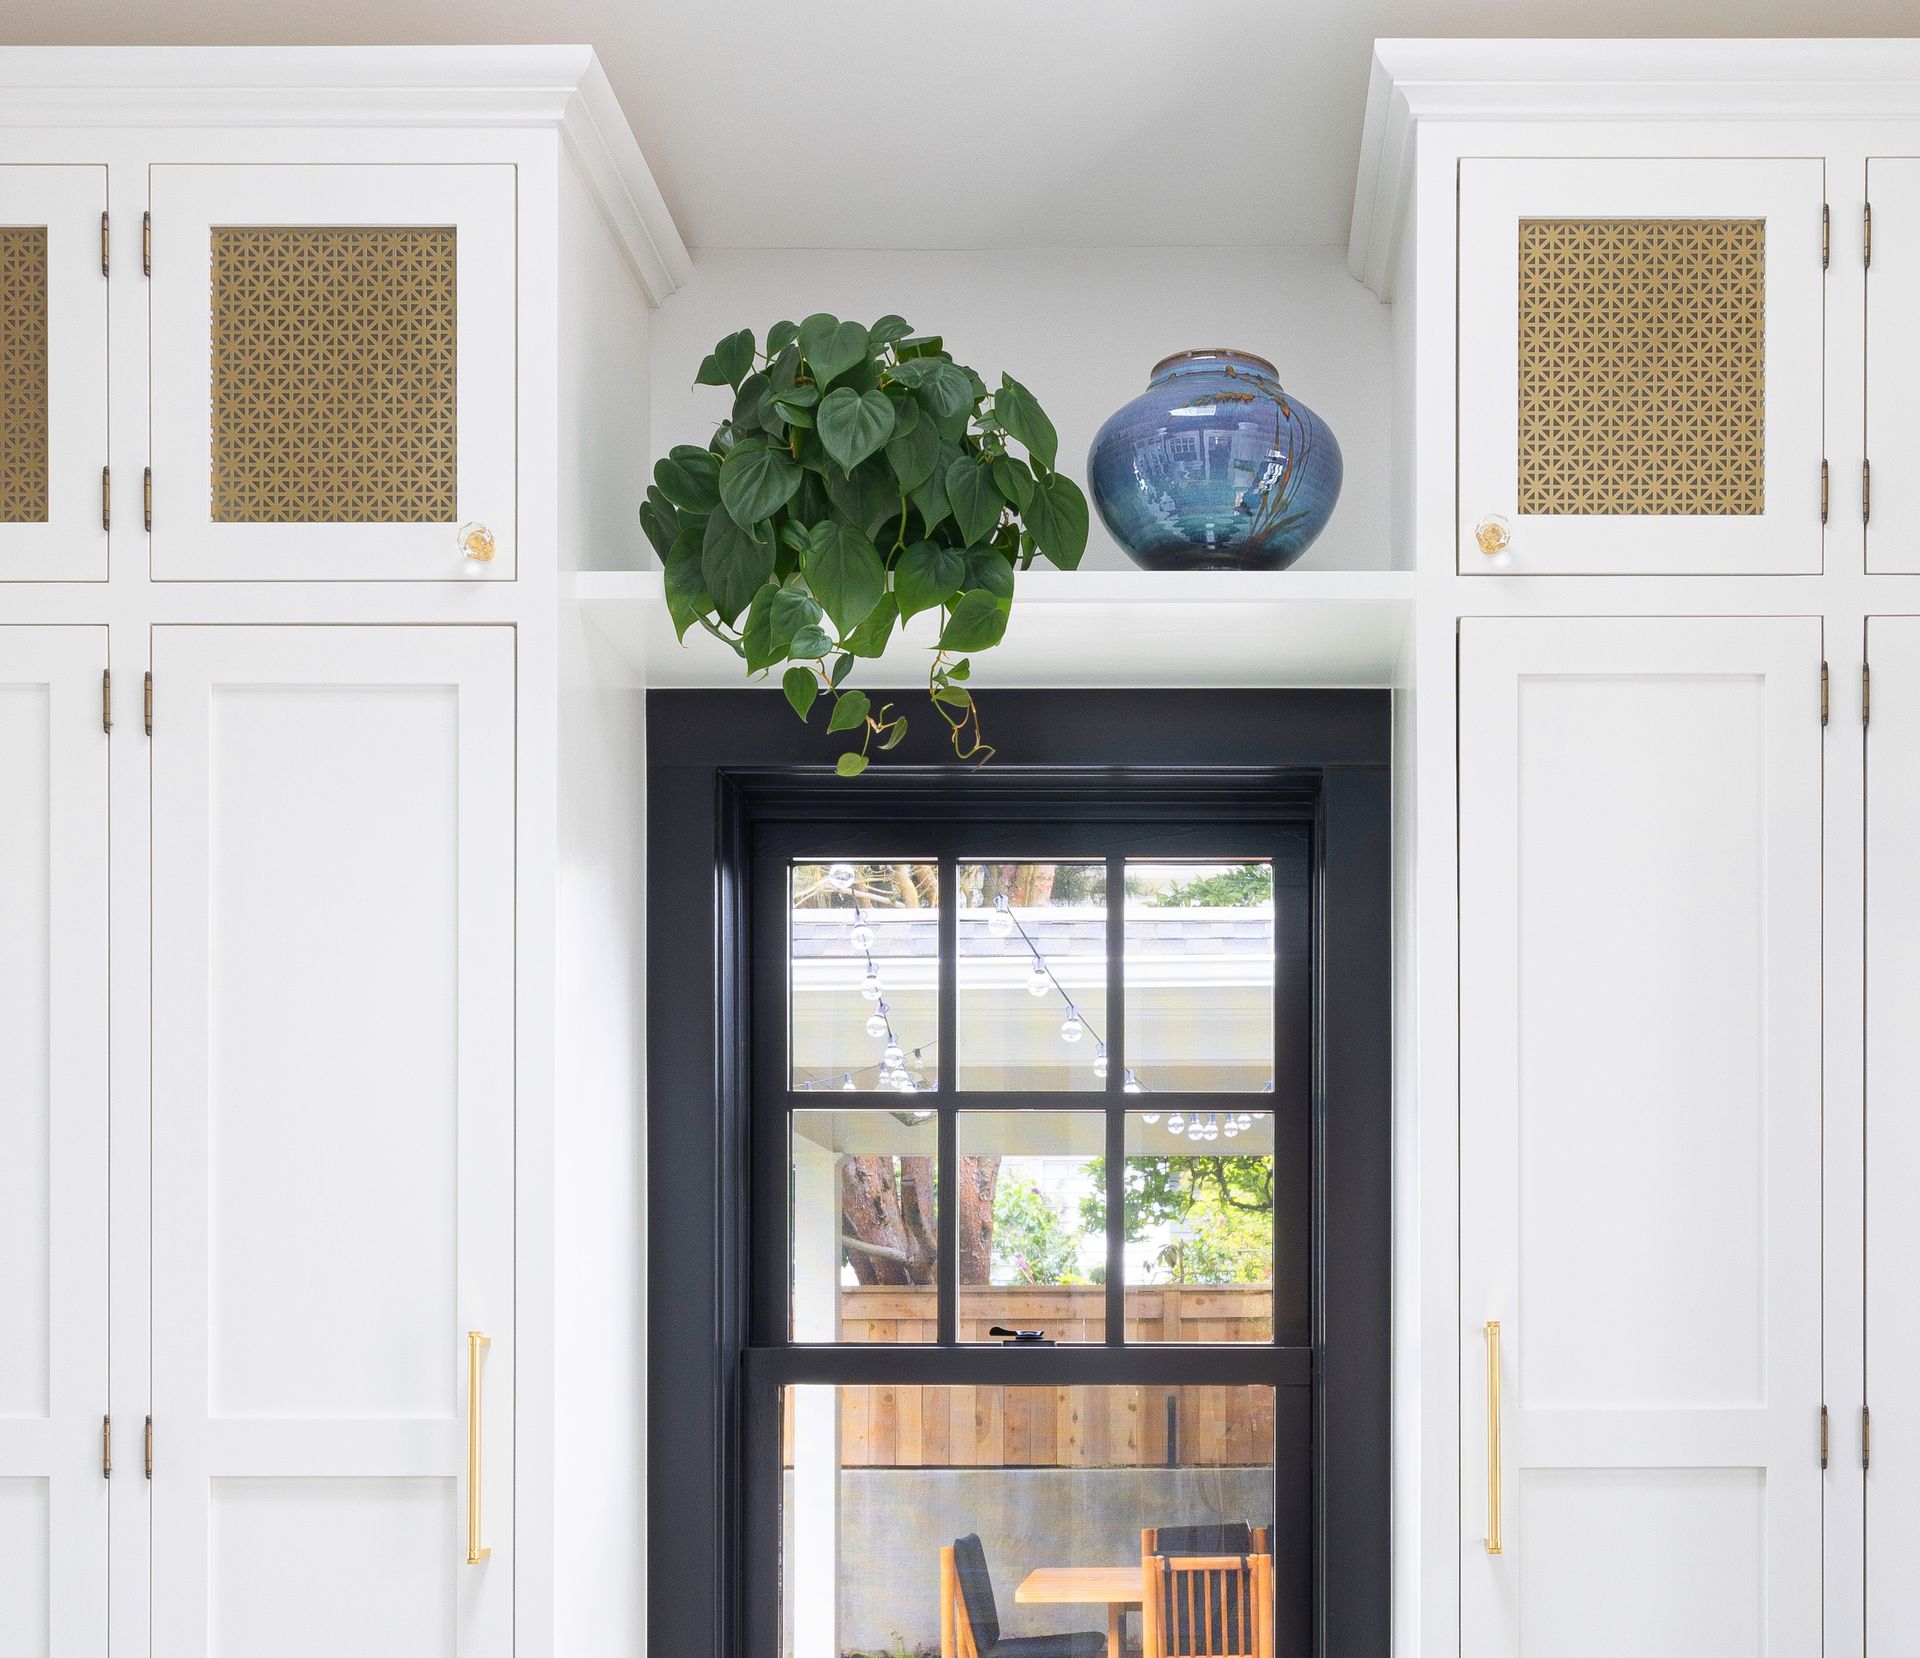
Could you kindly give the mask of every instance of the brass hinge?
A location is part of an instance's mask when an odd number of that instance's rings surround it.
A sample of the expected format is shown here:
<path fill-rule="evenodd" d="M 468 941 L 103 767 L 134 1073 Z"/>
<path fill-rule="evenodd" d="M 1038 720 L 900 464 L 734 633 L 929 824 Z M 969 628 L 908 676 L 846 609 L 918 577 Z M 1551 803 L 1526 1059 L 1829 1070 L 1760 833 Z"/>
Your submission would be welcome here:
<path fill-rule="evenodd" d="M 1871 482 L 1870 461 L 1863 458 L 1862 469 L 1862 511 L 1863 523 L 1870 523 Z"/>
<path fill-rule="evenodd" d="M 1829 722 L 1829 665 L 1823 660 L 1820 675 L 1820 716 L 1821 724 L 1824 728 Z"/>
<path fill-rule="evenodd" d="M 101 705 L 103 733 L 111 734 L 111 682 L 110 669 L 103 669 L 101 685 Z"/>
<path fill-rule="evenodd" d="M 1871 1441 L 1871 1426 L 1870 1407 L 1863 1405 L 1861 1416 L 1861 1464 L 1863 1471 L 1870 1469 Z"/>
<path fill-rule="evenodd" d="M 143 694 L 145 734 L 150 737 L 153 733 L 153 683 L 150 669 L 144 676 L 144 690 Z"/>
<path fill-rule="evenodd" d="M 1821 253 L 1823 270 L 1829 267 L 1830 259 L 1830 206 L 1823 201 L 1822 214 Z"/>
<path fill-rule="evenodd" d="M 1862 674 L 1862 719 L 1863 729 L 1870 723 L 1871 692 L 1870 665 L 1863 663 Z"/>
<path fill-rule="evenodd" d="M 102 1432 L 102 1446 L 101 1465 L 103 1479 L 110 1479 L 112 1470 L 111 1453 L 111 1415 L 103 1415 Z"/>
<path fill-rule="evenodd" d="M 142 263 L 143 275 L 151 276 L 151 215 L 149 211 L 142 214 Z"/>
<path fill-rule="evenodd" d="M 110 263 L 110 247 L 109 214 L 104 209 L 101 214 L 100 227 L 100 262 L 102 277 L 108 276 Z"/>
<path fill-rule="evenodd" d="M 153 1418 L 149 1415 L 145 1418 L 144 1447 L 145 1477 L 151 1481 L 153 1474 Z"/>
<path fill-rule="evenodd" d="M 103 531 L 109 531 L 111 519 L 110 466 L 103 465 L 101 472 L 101 522 Z"/>
<path fill-rule="evenodd" d="M 1872 253 L 1872 211 L 1870 202 L 1863 207 L 1863 260 L 1865 268 L 1870 269 Z"/>
<path fill-rule="evenodd" d="M 1820 520 L 1823 525 L 1827 523 L 1829 514 L 1830 472 L 1828 461 L 1823 457 L 1820 472 Z"/>
<path fill-rule="evenodd" d="M 1829 1465 L 1829 1419 L 1828 1408 L 1823 1404 L 1820 1411 L 1820 1435 L 1819 1439 L 1820 1455 L 1820 1466 L 1823 1471 L 1827 1470 Z"/>
<path fill-rule="evenodd" d="M 151 532 L 153 517 L 152 474 L 150 465 L 143 471 L 143 527 L 147 532 Z M 1823 476 L 1823 522 L 1825 521 L 1824 498 L 1824 473 Z"/>

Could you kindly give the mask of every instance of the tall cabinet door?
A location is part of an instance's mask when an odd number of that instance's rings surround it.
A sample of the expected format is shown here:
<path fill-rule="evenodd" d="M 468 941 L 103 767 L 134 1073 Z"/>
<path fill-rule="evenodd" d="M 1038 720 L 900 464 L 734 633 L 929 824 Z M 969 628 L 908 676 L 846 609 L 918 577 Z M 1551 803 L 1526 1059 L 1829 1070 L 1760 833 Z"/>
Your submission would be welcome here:
<path fill-rule="evenodd" d="M 1466 620 L 1460 634 L 1462 1651 L 1483 1658 L 1626 1654 L 1641 1658 L 1804 1658 L 1821 1644 L 1821 1156 L 1820 1035 L 1821 818 L 1820 621 L 1792 619 Z"/>
<path fill-rule="evenodd" d="M 108 1388 L 107 737 L 103 731 L 101 677 L 108 656 L 105 628 L 0 626 L 0 1652 L 11 1658 L 98 1658 L 105 1653 L 108 1481 L 103 1478 L 102 1428 Z"/>
<path fill-rule="evenodd" d="M 1867 267 L 1866 391 L 1867 457 L 1873 463 L 1866 531 L 1868 570 L 1883 573 L 1920 573 L 1920 485 L 1910 458 L 1920 444 L 1920 315 L 1912 301 L 1920 280 L 1920 158 L 1872 158 L 1867 165 L 1867 198 L 1872 208 L 1871 259 Z"/>
<path fill-rule="evenodd" d="M 1818 572 L 1822 557 L 1823 163 L 1816 159 L 1470 159 L 1460 162 L 1458 345 L 1458 566 L 1463 574 Z"/>
<path fill-rule="evenodd" d="M 1867 1647 L 1870 1658 L 1888 1658 L 1913 1646 L 1915 1619 L 1913 1564 L 1920 1547 L 1920 1297 L 1914 1293 L 1915 1265 L 1920 1258 L 1920 999 L 1920 617 L 1879 617 L 1867 623 L 1872 699 L 1867 734 L 1866 1145 L 1867 1267 L 1866 1403 L 1871 1410 L 1871 1459 L 1866 1473 Z"/>
<path fill-rule="evenodd" d="M 105 580 L 107 573 L 108 526 L 103 471 L 107 461 L 107 264 L 103 226 L 106 201 L 105 167 L 0 165 L 0 580 Z"/>
<path fill-rule="evenodd" d="M 512 1645 L 514 642 L 509 628 L 161 627 L 153 644 L 153 1650 L 157 1658 L 338 1658 L 504 1658 Z"/>
<path fill-rule="evenodd" d="M 441 165 L 157 166 L 152 169 L 152 575 L 157 579 L 284 580 L 509 579 L 515 572 L 516 224 L 514 169 L 504 164 Z"/>

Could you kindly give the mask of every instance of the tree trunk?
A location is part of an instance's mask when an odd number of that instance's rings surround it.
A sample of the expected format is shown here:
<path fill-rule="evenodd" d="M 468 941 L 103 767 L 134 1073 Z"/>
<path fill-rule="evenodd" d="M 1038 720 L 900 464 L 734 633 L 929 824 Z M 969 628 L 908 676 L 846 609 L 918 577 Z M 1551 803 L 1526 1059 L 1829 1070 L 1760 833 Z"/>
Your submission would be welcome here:
<path fill-rule="evenodd" d="M 908 1257 L 907 1261 L 850 1247 L 845 1253 L 858 1282 L 863 1285 L 901 1285 L 911 1283 L 909 1242 L 890 1156 L 847 1156 L 841 1162 L 841 1222 L 847 1236 Z"/>
<path fill-rule="evenodd" d="M 1001 1159 L 989 1156 L 961 1158 L 958 1200 L 958 1282 L 963 1285 L 990 1283 L 994 1199 Z"/>

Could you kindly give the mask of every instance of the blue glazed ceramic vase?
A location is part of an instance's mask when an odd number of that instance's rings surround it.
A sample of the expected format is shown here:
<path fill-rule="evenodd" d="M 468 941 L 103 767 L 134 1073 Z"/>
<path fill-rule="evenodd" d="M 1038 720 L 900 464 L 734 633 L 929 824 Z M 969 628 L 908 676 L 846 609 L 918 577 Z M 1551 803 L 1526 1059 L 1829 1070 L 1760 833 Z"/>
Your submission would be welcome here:
<path fill-rule="evenodd" d="M 1245 352 L 1211 350 L 1180 353 L 1157 364 L 1145 392 L 1107 419 L 1094 440 L 1087 462 L 1091 496 L 1108 530 L 1136 563 L 1148 569 L 1284 569 L 1296 562 L 1323 529 L 1338 498 L 1344 473 L 1340 448 L 1330 428 L 1311 410 L 1281 389 L 1274 365 Z"/>

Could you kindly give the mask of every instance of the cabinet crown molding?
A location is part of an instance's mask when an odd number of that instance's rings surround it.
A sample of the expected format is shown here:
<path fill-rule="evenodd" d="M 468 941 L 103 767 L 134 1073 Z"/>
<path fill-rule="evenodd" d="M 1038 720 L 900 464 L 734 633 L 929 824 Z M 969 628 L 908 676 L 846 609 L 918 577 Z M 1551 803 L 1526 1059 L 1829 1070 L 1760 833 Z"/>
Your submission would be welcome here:
<path fill-rule="evenodd" d="M 1383 39 L 1375 42 L 1348 250 L 1350 272 L 1383 299 L 1391 299 L 1412 184 L 1417 131 L 1425 123 L 1824 121 L 1920 120 L 1920 38 L 1876 39 L 1637 39 L 1633 40 Z"/>
<path fill-rule="evenodd" d="M 655 306 L 691 278 L 692 259 L 595 53 L 587 46 L 0 48 L 0 128 L 441 127 L 552 128 L 578 166 L 624 256 Z"/>

